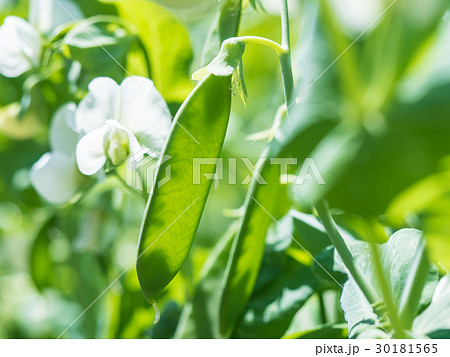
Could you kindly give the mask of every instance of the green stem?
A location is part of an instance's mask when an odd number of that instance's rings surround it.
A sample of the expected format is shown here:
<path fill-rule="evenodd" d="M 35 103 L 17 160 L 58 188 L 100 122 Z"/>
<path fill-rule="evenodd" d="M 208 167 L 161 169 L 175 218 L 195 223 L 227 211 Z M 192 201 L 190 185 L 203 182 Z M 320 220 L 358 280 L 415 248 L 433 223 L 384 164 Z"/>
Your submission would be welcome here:
<path fill-rule="evenodd" d="M 327 322 L 327 316 L 325 303 L 324 298 L 324 292 L 322 291 L 320 291 L 316 294 L 318 294 L 318 299 L 319 303 L 320 313 L 321 324 L 326 324 Z"/>
<path fill-rule="evenodd" d="M 293 94 L 294 86 L 293 75 L 290 52 L 280 55 L 280 60 L 282 75 L 285 100 L 286 104 L 286 108 L 289 116 L 289 108 L 291 107 L 293 100 Z"/>
<path fill-rule="evenodd" d="M 257 36 L 243 36 L 236 38 L 242 42 L 242 43 L 247 44 L 256 44 L 264 46 L 273 49 L 277 54 L 279 56 L 286 53 L 288 50 L 284 47 L 273 41 L 269 39 Z"/>
<path fill-rule="evenodd" d="M 430 262 L 428 258 L 425 244 L 425 240 L 422 239 L 413 262 L 413 264 L 407 278 L 400 301 L 399 308 L 399 319 L 402 326 L 406 330 L 410 329 L 418 311 L 420 301 L 424 287 L 426 283 L 427 277 L 430 271 Z"/>
<path fill-rule="evenodd" d="M 280 54 L 279 55 L 282 74 L 284 94 L 286 106 L 286 114 L 289 123 L 289 110 L 292 104 L 294 87 L 293 71 L 292 66 L 291 57 L 290 34 L 289 14 L 288 5 L 288 0 L 281 0 L 281 14 L 282 36 L 282 47 L 285 48 L 285 52 Z"/>
<path fill-rule="evenodd" d="M 316 205 L 316 209 L 318 213 L 319 217 L 327 232 L 331 241 L 336 249 L 344 264 L 369 303 L 372 305 L 378 303 L 379 299 L 375 290 L 367 280 L 360 268 L 356 263 L 343 238 L 339 232 L 326 204 L 324 201 L 319 201 Z"/>
<path fill-rule="evenodd" d="M 116 170 L 112 170 L 107 174 L 114 176 L 122 185 L 125 189 L 133 195 L 139 196 L 140 197 L 146 202 L 148 198 L 147 194 L 146 193 L 145 187 L 144 187 L 141 195 L 138 190 L 135 189 L 128 185 L 122 177 L 118 174 Z"/>
<path fill-rule="evenodd" d="M 290 32 L 289 19 L 288 0 L 281 0 L 281 15 L 282 37 L 282 46 L 287 49 L 288 52 L 291 52 L 290 41 Z"/>
<path fill-rule="evenodd" d="M 391 285 L 386 277 L 382 264 L 380 253 L 377 245 L 373 243 L 370 243 L 371 250 L 372 254 L 375 274 L 380 286 L 384 303 L 392 326 L 395 332 L 395 336 L 399 338 L 405 338 L 402 330 L 400 327 L 397 311 L 392 294 L 392 290 Z"/>

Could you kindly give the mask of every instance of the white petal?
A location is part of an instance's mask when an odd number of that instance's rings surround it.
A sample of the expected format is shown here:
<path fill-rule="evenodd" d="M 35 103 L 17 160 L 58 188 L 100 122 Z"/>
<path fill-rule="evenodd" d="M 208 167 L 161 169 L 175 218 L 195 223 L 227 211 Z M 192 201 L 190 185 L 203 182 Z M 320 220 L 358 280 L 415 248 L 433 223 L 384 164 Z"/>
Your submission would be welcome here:
<path fill-rule="evenodd" d="M 109 129 L 108 125 L 104 125 L 98 129 L 92 131 L 80 139 L 76 148 L 76 159 L 79 170 L 86 175 L 92 175 L 99 171 L 103 167 L 106 162 L 106 157 L 104 147 L 104 139 L 105 135 Z"/>
<path fill-rule="evenodd" d="M 75 117 L 76 107 L 75 103 L 68 103 L 57 110 L 53 118 L 50 129 L 50 144 L 53 151 L 60 151 L 71 157 L 75 157 L 75 152 L 79 136 L 80 135 L 73 130 L 73 122 Z"/>
<path fill-rule="evenodd" d="M 147 149 L 142 147 L 139 143 L 136 137 L 133 133 L 118 122 L 114 120 L 108 120 L 107 123 L 112 126 L 119 129 L 124 131 L 127 133 L 130 149 L 130 158 L 127 160 L 129 165 L 131 165 L 133 161 L 138 162 L 140 162 L 144 156 L 144 154 L 149 150 Z"/>
<path fill-rule="evenodd" d="M 147 149 L 141 147 L 136 137 L 133 133 L 118 122 L 114 120 L 109 120 L 105 123 L 109 126 L 110 130 L 113 128 L 116 128 L 123 131 L 127 134 L 129 142 L 130 159 L 127 160 L 129 161 L 131 159 L 138 162 L 142 160 L 144 153 L 146 153 Z"/>
<path fill-rule="evenodd" d="M 61 153 L 46 153 L 41 157 L 39 161 L 35 163 L 31 169 L 30 178 L 32 184 L 41 196 L 50 202 L 56 204 L 61 204 L 70 200 L 78 190 L 78 183 L 80 180 L 80 174 L 77 169 L 74 159 L 67 156 Z"/>
<path fill-rule="evenodd" d="M 76 115 L 76 121 L 78 130 L 86 133 L 99 128 L 103 125 L 106 120 L 111 119 L 118 119 L 120 102 L 119 95 L 119 86 L 113 79 L 105 77 L 100 77 L 93 80 L 89 85 L 89 93 L 79 104 Z"/>
<path fill-rule="evenodd" d="M 7 77 L 17 77 L 39 64 L 42 48 L 42 39 L 39 33 L 26 21 L 21 18 L 13 16 L 9 16 L 5 20 L 2 26 L 0 26 L 0 73 Z"/>
<path fill-rule="evenodd" d="M 134 152 L 142 150 L 141 149 L 141 147 L 137 139 L 133 133 L 119 122 L 115 120 L 108 120 L 107 119 L 106 124 L 110 129 L 115 128 L 122 130 L 127 133 L 127 134 L 129 138 L 130 152 Z"/>
<path fill-rule="evenodd" d="M 120 86 L 121 102 L 121 107 L 120 122 L 137 136 L 141 144 L 145 145 L 156 150 L 161 150 L 169 133 L 171 122 L 170 112 L 164 99 L 155 87 L 152 81 L 146 78 L 138 76 L 133 76 L 125 79 Z"/>
<path fill-rule="evenodd" d="M 83 14 L 78 5 L 69 0 L 58 0 L 57 2 L 54 0 L 30 0 L 29 7 L 29 21 L 34 27 L 43 33 L 47 33 L 49 32 L 58 26 L 70 23 L 82 18 Z"/>

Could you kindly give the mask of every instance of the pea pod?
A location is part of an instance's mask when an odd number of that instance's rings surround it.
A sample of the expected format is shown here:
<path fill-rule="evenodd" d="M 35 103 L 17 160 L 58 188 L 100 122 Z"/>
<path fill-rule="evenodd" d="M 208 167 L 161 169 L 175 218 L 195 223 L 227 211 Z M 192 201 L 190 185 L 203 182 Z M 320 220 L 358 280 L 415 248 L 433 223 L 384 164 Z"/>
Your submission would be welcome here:
<path fill-rule="evenodd" d="M 216 18 L 210 29 L 202 55 L 202 66 L 206 65 L 213 60 L 220 48 L 223 41 L 229 38 L 237 36 L 240 21 L 242 4 L 242 0 L 225 0 L 223 3 L 219 12 L 218 13 Z"/>
<path fill-rule="evenodd" d="M 283 144 L 274 139 L 264 150 L 260 158 L 265 158 L 261 165 L 255 169 L 268 183 L 260 186 L 254 178 L 248 191 L 245 204 L 245 213 L 241 220 L 240 224 L 229 259 L 220 309 L 220 332 L 225 337 L 230 336 L 234 327 L 247 303 L 253 291 L 259 271 L 264 251 L 266 234 L 271 223 L 285 214 L 290 207 L 289 201 L 286 195 L 286 186 L 280 184 L 280 168 L 270 164 L 270 157 L 297 157 L 300 161 L 311 151 L 315 144 L 334 124 L 328 121 L 319 121 L 315 119 L 303 120 L 298 126 L 294 134 Z"/>
<path fill-rule="evenodd" d="M 231 102 L 230 77 L 218 77 L 209 75 L 197 85 L 180 108 L 174 120 L 171 132 L 162 155 L 170 160 L 162 160 L 156 176 L 156 181 L 145 211 L 140 236 L 137 271 L 140 284 L 146 299 L 152 303 L 165 286 L 171 281 L 180 269 L 188 254 L 198 227 L 212 181 L 202 177 L 198 185 L 193 182 L 194 173 L 193 158 L 216 158 L 220 155 L 228 124 Z M 160 184 L 167 179 L 167 172 L 171 173 L 171 179 L 163 185 Z"/>

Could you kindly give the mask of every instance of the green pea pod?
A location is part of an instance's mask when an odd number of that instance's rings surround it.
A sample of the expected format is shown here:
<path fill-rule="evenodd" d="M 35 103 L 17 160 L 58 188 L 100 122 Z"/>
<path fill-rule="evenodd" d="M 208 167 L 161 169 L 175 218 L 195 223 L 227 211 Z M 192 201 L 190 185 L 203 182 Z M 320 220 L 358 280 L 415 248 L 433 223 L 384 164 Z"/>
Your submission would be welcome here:
<path fill-rule="evenodd" d="M 205 66 L 212 61 L 219 51 L 223 41 L 229 38 L 237 36 L 240 21 L 242 4 L 242 0 L 226 0 L 222 5 L 220 11 L 219 11 L 215 20 L 210 29 L 202 55 L 202 61 L 201 59 L 202 66 Z"/>
<path fill-rule="evenodd" d="M 241 220 L 240 224 L 229 259 L 220 309 L 220 332 L 225 337 L 230 336 L 236 323 L 249 300 L 254 288 L 259 271 L 264 251 L 266 235 L 270 224 L 284 215 L 289 210 L 290 205 L 286 190 L 286 185 L 280 184 L 280 166 L 270 164 L 270 157 L 295 157 L 301 160 L 308 154 L 324 134 L 334 125 L 328 121 L 318 122 L 314 120 L 303 120 L 296 129 L 297 133 L 284 144 L 274 140 L 263 151 L 260 158 L 266 158 L 255 169 L 267 183 L 258 185 L 255 174 L 248 191 L 245 204 L 245 213 Z"/>
<path fill-rule="evenodd" d="M 231 102 L 230 77 L 217 77 L 209 74 L 191 93 L 180 108 L 174 120 L 171 132 L 163 152 L 163 157 L 169 160 L 161 160 L 153 190 L 148 201 L 141 228 L 137 266 L 138 278 L 145 297 L 151 304 L 165 286 L 171 281 L 180 269 L 188 254 L 198 227 L 212 181 L 202 176 L 198 183 L 194 182 L 195 169 L 193 164 L 194 158 L 219 158 L 228 125 Z M 168 174 L 170 172 L 170 178 L 167 182 Z"/>

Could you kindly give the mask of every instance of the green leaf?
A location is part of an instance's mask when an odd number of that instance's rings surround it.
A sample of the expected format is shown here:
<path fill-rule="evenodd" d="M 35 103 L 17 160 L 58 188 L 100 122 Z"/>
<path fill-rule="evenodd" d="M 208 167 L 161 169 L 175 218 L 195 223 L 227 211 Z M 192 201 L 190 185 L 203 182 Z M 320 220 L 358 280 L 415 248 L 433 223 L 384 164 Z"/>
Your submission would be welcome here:
<path fill-rule="evenodd" d="M 291 213 L 293 220 L 296 233 L 300 244 L 309 252 L 314 256 L 318 254 L 325 248 L 330 245 L 330 240 L 322 224 L 316 216 L 307 214 L 298 211 L 292 210 Z"/>
<path fill-rule="evenodd" d="M 339 288 L 339 290 L 348 278 L 348 276 L 341 262 L 335 260 L 336 253 L 334 246 L 329 246 L 320 253 L 314 257 L 315 259 L 312 266 L 312 270 L 315 275 L 320 278 L 324 287 Z"/>
<path fill-rule="evenodd" d="M 156 4 L 147 1 L 131 0 L 124 1 L 116 0 L 114 2 L 118 10 L 121 17 L 132 23 L 137 27 L 138 34 L 144 46 L 150 60 L 151 70 L 150 78 L 154 81 L 156 87 L 168 103 L 182 103 L 191 90 L 193 86 L 189 75 L 190 67 L 193 57 L 188 34 L 184 26 L 167 10 Z"/>
<path fill-rule="evenodd" d="M 390 237 L 387 243 L 380 246 L 383 270 L 389 273 L 390 285 L 392 289 L 392 294 L 394 298 L 394 303 L 398 306 L 409 272 L 412 268 L 413 262 L 421 240 L 421 232 L 414 229 L 403 229 L 398 231 Z M 344 285 L 341 300 L 341 304 L 344 311 L 345 317 L 349 325 L 349 337 L 360 337 L 367 336 L 368 331 L 378 328 L 385 337 L 389 337 L 388 333 L 392 333 L 389 325 L 386 325 L 386 321 L 380 321 L 376 316 L 371 305 L 367 301 L 351 277 Z M 364 273 L 381 297 L 381 288 L 379 282 L 374 278 L 376 276 L 371 263 L 372 258 L 370 247 L 366 243 L 358 242 L 359 248 L 356 252 L 355 247 L 349 243 L 350 249 L 356 258 Z M 424 290 L 421 293 L 420 308 L 422 309 L 430 302 L 437 283 L 438 277 L 436 268 L 432 267 L 429 272 Z"/>
<path fill-rule="evenodd" d="M 189 96 L 178 111 L 162 156 L 171 158 L 160 165 L 156 178 L 156 182 L 148 202 L 141 229 L 137 267 L 139 280 L 146 299 L 151 302 L 172 279 L 176 275 L 190 250 L 207 198 L 212 181 L 202 177 L 199 184 L 192 183 L 194 170 L 193 158 L 217 158 L 220 154 L 228 124 L 231 102 L 231 95 L 229 90 L 230 78 L 216 77 L 211 75 L 199 84 Z M 169 181 L 158 188 L 170 166 L 171 176 Z"/>
<path fill-rule="evenodd" d="M 450 205 L 449 195 L 450 191 L 450 172 L 447 171 L 429 176 L 413 185 L 398 195 L 393 201 L 388 210 L 388 217 L 396 225 L 403 224 L 405 221 L 412 225 L 418 226 L 423 229 L 426 237 L 430 259 L 446 269 L 450 269 L 450 255 L 447 246 L 450 229 L 449 219 Z"/>
<path fill-rule="evenodd" d="M 416 318 L 413 325 L 413 333 L 417 338 L 421 338 L 424 336 L 435 338 L 450 338 L 450 276 L 446 275 L 440 280 L 435 292 L 433 299 L 429 307 Z"/>

